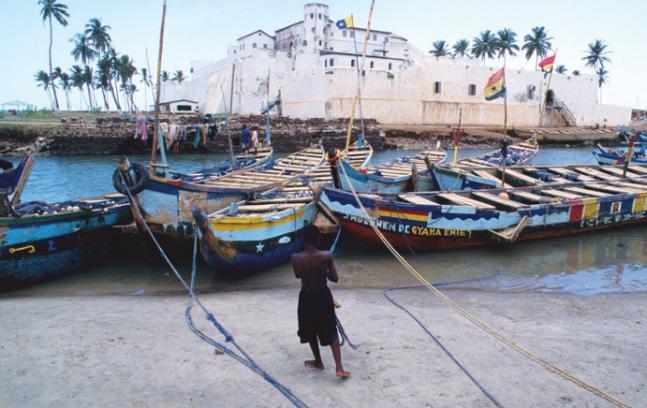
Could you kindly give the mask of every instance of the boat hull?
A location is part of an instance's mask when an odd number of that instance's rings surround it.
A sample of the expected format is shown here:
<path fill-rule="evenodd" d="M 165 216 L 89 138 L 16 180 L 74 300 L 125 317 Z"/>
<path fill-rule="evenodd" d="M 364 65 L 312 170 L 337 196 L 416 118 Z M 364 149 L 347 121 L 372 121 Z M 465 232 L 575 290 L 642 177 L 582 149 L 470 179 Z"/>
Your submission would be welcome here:
<path fill-rule="evenodd" d="M 131 216 L 129 206 L 125 204 L 116 208 L 94 213 L 82 212 L 35 217 L 28 217 L 13 219 L 4 219 L 0 226 L 0 235 L 3 239 L 0 249 L 0 281 L 26 282 L 49 278 L 76 271 L 92 264 L 110 254 L 116 233 L 111 227 L 115 225 L 129 223 Z"/>
<path fill-rule="evenodd" d="M 317 212 L 316 202 L 312 202 L 297 211 L 290 210 L 264 217 L 259 217 L 252 222 L 245 222 L 234 226 L 230 223 L 220 223 L 216 220 L 211 220 L 208 224 L 204 223 L 200 226 L 203 236 L 200 242 L 200 248 L 203 259 L 210 266 L 214 267 L 216 272 L 230 272 L 242 273 L 258 271 L 283 263 L 290 259 L 291 255 L 303 248 L 302 230 L 307 225 L 313 222 Z"/>
<path fill-rule="evenodd" d="M 512 212 L 482 210 L 454 205 L 416 205 L 362 196 L 361 201 L 379 229 L 393 246 L 401 250 L 430 251 L 488 246 L 499 242 L 491 231 L 498 231 L 515 226 L 526 216 L 530 225 L 522 231 L 517 241 L 559 237 L 585 232 L 647 222 L 647 194 L 638 194 L 625 194 L 602 199 L 580 199 L 562 203 L 532 206 L 526 209 Z M 359 207 L 352 194 L 332 189 L 325 189 L 321 200 L 336 217 L 344 230 L 368 242 L 378 245 L 382 243 L 370 225 L 365 213 Z"/>

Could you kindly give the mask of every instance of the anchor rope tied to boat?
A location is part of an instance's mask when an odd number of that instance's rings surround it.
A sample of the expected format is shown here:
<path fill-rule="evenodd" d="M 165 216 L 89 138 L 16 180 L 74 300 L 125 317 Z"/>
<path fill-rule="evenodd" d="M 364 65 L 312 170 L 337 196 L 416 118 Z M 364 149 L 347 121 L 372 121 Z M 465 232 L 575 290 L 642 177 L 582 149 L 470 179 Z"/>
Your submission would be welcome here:
<path fill-rule="evenodd" d="M 599 388 L 584 381 L 564 369 L 553 364 L 542 358 L 519 344 L 513 339 L 507 337 L 495 329 L 489 326 L 478 318 L 466 310 L 434 286 L 412 266 L 386 238 L 379 229 L 376 224 L 374 219 L 370 215 L 362 203 L 358 194 L 355 190 L 343 166 L 341 166 L 342 172 L 347 181 L 353 197 L 364 214 L 367 221 L 379 239 L 398 261 L 402 264 L 404 268 L 424 286 L 451 307 L 459 314 L 474 324 L 482 330 L 526 357 L 554 373 L 616 406 L 626 408 L 630 408 L 630 405 L 607 393 Z"/>
<path fill-rule="evenodd" d="M 412 286 L 407 286 L 388 288 L 383 291 L 384 297 L 395 306 L 407 313 L 432 339 L 466 375 L 483 393 L 497 407 L 502 408 L 503 406 L 496 398 L 496 397 L 485 388 L 467 369 L 421 321 L 414 314 L 401 304 L 389 296 L 390 292 L 405 290 L 426 288 L 424 285 L 414 285 Z M 455 285 L 470 282 L 477 282 L 486 280 L 498 276 L 501 272 L 499 268 L 495 267 L 496 272 L 486 276 L 478 278 L 450 281 L 449 282 L 433 283 L 434 287 Z"/>
<path fill-rule="evenodd" d="M 302 401 L 287 387 L 273 377 L 252 359 L 250 355 L 237 343 L 235 339 L 203 304 L 195 291 L 195 277 L 197 270 L 198 240 L 198 236 L 194 233 L 194 247 L 192 265 L 191 284 L 187 283 L 163 249 L 154 235 L 140 211 L 137 202 L 132 195 L 122 173 L 120 172 L 121 180 L 129 198 L 134 212 L 138 219 L 140 219 L 142 224 L 163 258 L 188 293 L 189 299 L 185 312 L 185 319 L 190 329 L 196 336 L 249 368 L 264 379 L 273 386 L 287 399 L 296 407 L 307 407 L 307 405 Z M 213 339 L 200 330 L 194 325 L 191 313 L 193 301 L 201 308 L 205 315 L 206 319 L 212 323 L 216 329 L 221 332 L 226 342 L 232 344 L 241 355 L 227 346 Z"/>

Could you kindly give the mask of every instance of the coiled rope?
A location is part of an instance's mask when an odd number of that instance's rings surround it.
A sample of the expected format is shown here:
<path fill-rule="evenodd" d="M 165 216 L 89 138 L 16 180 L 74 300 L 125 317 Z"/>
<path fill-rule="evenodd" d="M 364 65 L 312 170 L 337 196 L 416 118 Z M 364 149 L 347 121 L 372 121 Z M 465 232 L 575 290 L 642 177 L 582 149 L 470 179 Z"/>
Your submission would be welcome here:
<path fill-rule="evenodd" d="M 282 384 L 256 363 L 248 353 L 237 343 L 235 339 L 215 317 L 202 303 L 195 292 L 195 278 L 197 271 L 198 239 L 198 235 L 194 233 L 194 249 L 193 253 L 191 281 L 190 286 L 178 271 L 161 246 L 143 217 L 136 201 L 132 195 L 122 173 L 120 172 L 122 182 L 130 200 L 135 216 L 139 219 L 163 258 L 188 293 L 189 298 L 185 313 L 185 319 L 188 326 L 196 336 L 249 368 L 273 386 L 296 407 L 303 408 L 308 407 L 291 390 Z M 211 338 L 194 325 L 191 313 L 194 301 L 201 308 L 205 315 L 206 320 L 210 321 L 217 330 L 224 336 L 226 342 L 234 346 L 235 350 Z"/>
<path fill-rule="evenodd" d="M 340 166 L 354 198 L 374 232 L 396 259 L 402 264 L 404 268 L 424 286 L 451 307 L 459 314 L 471 322 L 482 330 L 543 367 L 616 406 L 626 408 L 632 407 L 613 396 L 575 376 L 567 371 L 545 360 L 519 344 L 514 340 L 509 338 L 483 322 L 463 308 L 435 287 L 411 265 L 407 261 L 387 239 L 377 227 L 374 219 L 370 216 L 353 186 L 343 166 Z"/>

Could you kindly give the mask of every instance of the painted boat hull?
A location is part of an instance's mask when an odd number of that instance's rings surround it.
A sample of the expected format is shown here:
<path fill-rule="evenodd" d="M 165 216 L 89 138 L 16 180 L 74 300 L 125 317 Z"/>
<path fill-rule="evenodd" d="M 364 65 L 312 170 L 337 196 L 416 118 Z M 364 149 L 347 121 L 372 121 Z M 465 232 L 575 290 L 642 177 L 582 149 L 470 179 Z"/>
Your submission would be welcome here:
<path fill-rule="evenodd" d="M 625 151 L 624 155 L 617 154 L 608 150 L 604 150 L 598 147 L 596 147 L 593 154 L 599 164 L 604 165 L 620 165 L 625 163 L 626 157 L 626 148 L 617 148 L 621 151 Z M 630 163 L 639 164 L 647 164 L 647 157 L 644 156 L 640 157 L 635 157 L 635 156 L 631 158 Z M 644 146 L 642 149 L 644 153 Z"/>
<path fill-rule="evenodd" d="M 239 273 L 252 272 L 278 265 L 289 260 L 292 254 L 303 249 L 302 231 L 305 226 L 313 222 L 317 212 L 316 202 L 312 201 L 299 210 L 287 210 L 278 214 L 272 213 L 265 216 L 259 216 L 255 222 L 240 224 L 233 228 L 227 223 L 220 223 L 216 220 L 208 220 L 195 215 L 203 235 L 200 241 L 200 251 L 205 262 L 210 266 L 214 267 L 216 272 L 235 272 Z"/>
<path fill-rule="evenodd" d="M 411 175 L 394 178 L 388 178 L 372 174 L 363 174 L 345 160 L 341 160 L 340 165 L 344 167 L 340 172 L 345 171 L 348 178 L 344 177 L 343 172 L 340 176 L 341 187 L 345 190 L 350 191 L 349 179 L 355 191 L 365 193 L 373 193 L 393 195 L 397 195 L 410 189 L 411 179 Z"/>
<path fill-rule="evenodd" d="M 482 210 L 456 205 L 417 205 L 361 196 L 362 203 L 387 239 L 399 250 L 430 251 L 488 246 L 498 242 L 490 231 L 513 227 L 520 222 L 522 217 L 527 216 L 530 223 L 516 240 L 521 241 L 559 237 L 597 230 L 647 222 L 647 193 L 610 196 L 606 198 L 571 200 L 563 203 L 531 206 L 526 209 L 510 212 Z M 343 229 L 363 240 L 377 245 L 381 243 L 352 194 L 338 190 L 326 188 L 322 195 L 322 202 L 337 218 Z"/>
<path fill-rule="evenodd" d="M 123 205 L 103 211 L 95 212 L 80 211 L 73 213 L 44 216 L 29 216 L 18 218 L 0 219 L 0 235 L 2 239 L 0 249 L 0 281 L 26 282 L 49 278 L 76 271 L 92 264 L 110 254 L 117 233 L 110 227 L 130 222 L 131 216 L 129 205 L 125 201 Z"/>
<path fill-rule="evenodd" d="M 439 167 L 434 167 L 432 171 L 438 190 L 445 191 L 453 191 L 473 189 L 489 189 L 497 187 L 497 182 L 468 174 L 465 174 L 451 168 Z M 430 189 L 425 191 L 432 191 Z"/>

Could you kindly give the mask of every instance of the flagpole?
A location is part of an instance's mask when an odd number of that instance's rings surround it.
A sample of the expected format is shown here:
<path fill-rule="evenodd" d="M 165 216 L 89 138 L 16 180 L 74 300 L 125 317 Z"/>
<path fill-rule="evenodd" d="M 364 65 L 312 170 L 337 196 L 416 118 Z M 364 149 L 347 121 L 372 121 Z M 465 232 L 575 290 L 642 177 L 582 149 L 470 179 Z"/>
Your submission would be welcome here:
<path fill-rule="evenodd" d="M 504 80 L 503 84 L 504 90 L 504 124 L 503 131 L 504 137 L 507 136 L 507 118 L 508 114 L 507 103 L 507 81 L 505 73 L 506 64 L 505 55 L 504 57 L 503 76 Z"/>
<path fill-rule="evenodd" d="M 363 48 L 362 59 L 362 64 L 360 72 L 364 72 L 364 68 L 368 45 L 372 16 L 374 8 L 375 0 L 372 0 L 369 12 L 364 44 Z M 353 120 L 357 101 L 360 96 L 358 86 L 358 93 L 355 97 L 353 101 L 352 110 L 347 131 L 347 137 L 345 150 L 348 151 L 350 144 L 350 140 L 353 123 Z"/>
<path fill-rule="evenodd" d="M 356 39 L 354 17 L 351 13 L 351 21 L 353 32 L 353 38 L 355 53 L 355 61 L 356 69 L 358 76 L 358 87 L 357 91 L 359 108 L 360 121 L 361 133 L 365 136 L 365 131 L 363 114 L 363 110 L 361 96 L 361 86 L 362 78 L 360 70 L 359 61 L 359 53 Z"/>
<path fill-rule="evenodd" d="M 158 148 L 159 134 L 160 99 L 161 89 L 161 70 L 165 22 L 167 4 L 166 0 L 163 3 L 162 20 L 160 30 L 159 48 L 157 65 L 156 80 L 156 99 L 155 103 L 154 126 L 153 139 L 150 166 L 150 174 L 155 175 L 156 149 Z"/>
<path fill-rule="evenodd" d="M 555 50 L 553 62 L 548 81 L 546 91 L 545 90 L 543 101 L 540 102 L 540 106 L 542 106 L 542 108 L 540 114 L 539 125 L 537 126 L 541 127 L 546 107 L 546 99 L 549 91 L 553 73 L 554 72 L 556 59 L 557 50 Z"/>

